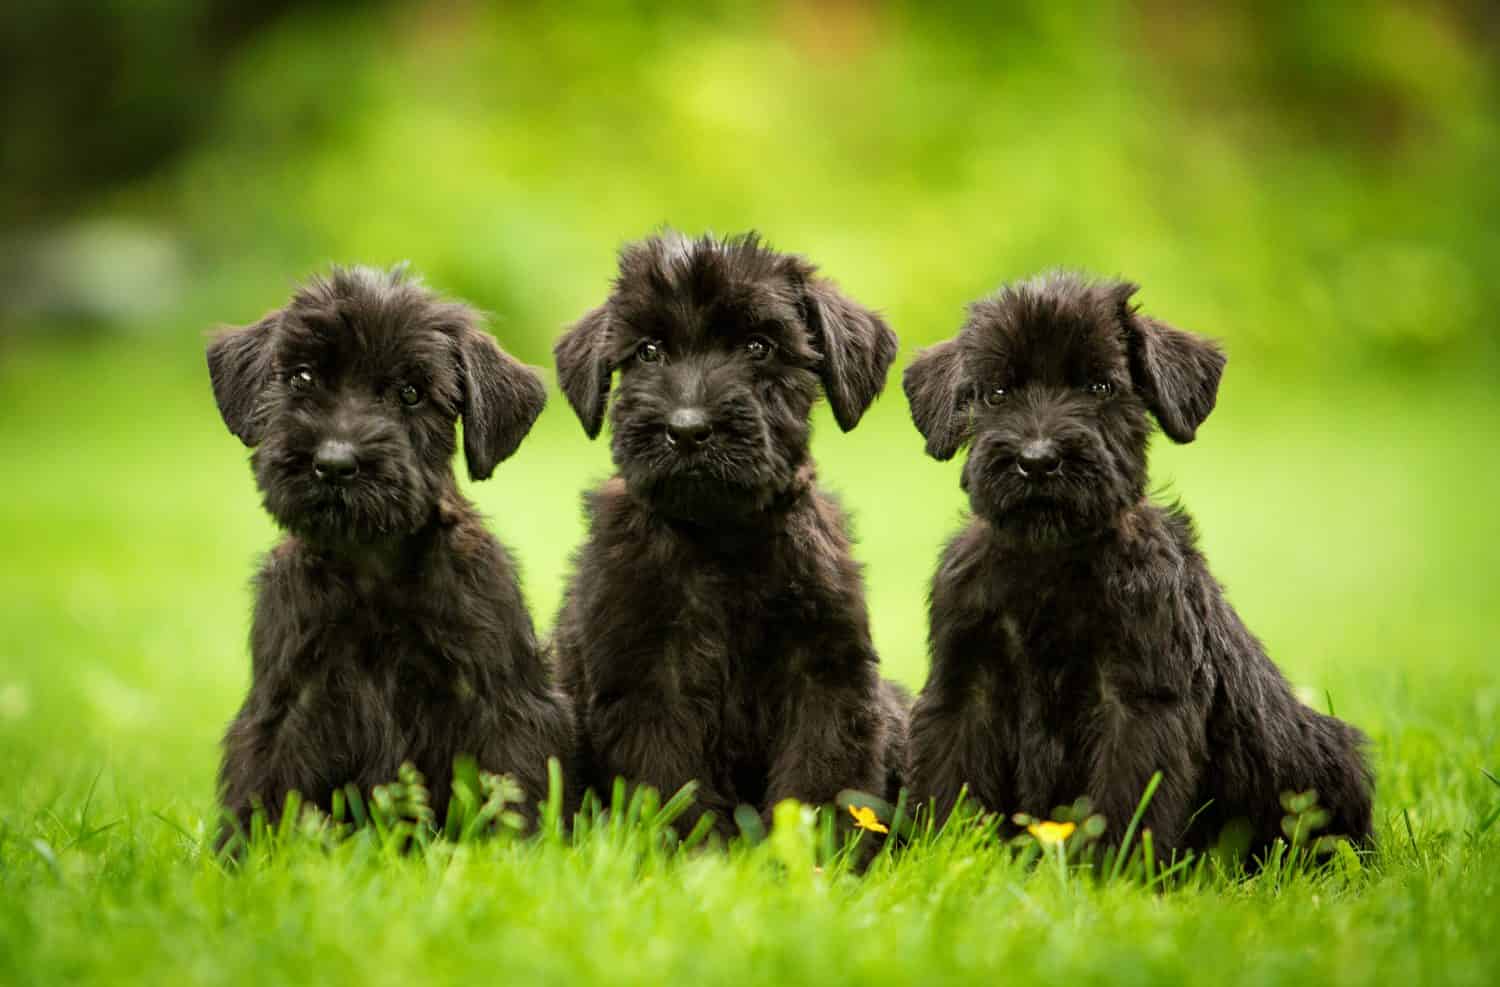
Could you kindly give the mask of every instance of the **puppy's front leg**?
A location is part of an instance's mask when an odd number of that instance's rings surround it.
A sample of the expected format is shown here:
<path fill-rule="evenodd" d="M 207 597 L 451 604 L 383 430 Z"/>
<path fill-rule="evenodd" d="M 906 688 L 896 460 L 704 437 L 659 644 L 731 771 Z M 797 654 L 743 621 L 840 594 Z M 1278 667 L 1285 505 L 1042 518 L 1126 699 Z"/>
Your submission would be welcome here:
<path fill-rule="evenodd" d="M 844 789 L 879 795 L 886 789 L 879 752 L 888 741 L 875 699 L 876 677 L 873 655 L 851 661 L 818 661 L 802 673 L 802 681 L 790 694 L 787 709 L 788 723 L 774 754 L 764 806 L 767 817 L 777 803 L 789 797 L 809 805 L 831 805 Z"/>
<path fill-rule="evenodd" d="M 1152 830 L 1154 846 L 1164 850 L 1179 847 L 1199 789 L 1199 773 L 1206 745 L 1202 713 L 1189 701 L 1175 698 L 1132 701 L 1111 696 L 1102 701 L 1098 712 L 1097 741 L 1091 753 L 1088 794 L 1093 810 L 1105 816 L 1108 843 L 1119 844 L 1154 774 L 1160 770 L 1163 777 L 1146 808 L 1135 837 L 1144 829 Z"/>
<path fill-rule="evenodd" d="M 697 782 L 695 802 L 674 823 L 678 833 L 686 837 L 706 810 L 715 812 L 715 829 L 726 838 L 734 835 L 732 800 L 717 790 L 709 770 L 708 749 L 710 726 L 718 712 L 686 697 L 669 695 L 663 690 L 636 687 L 628 691 L 598 694 L 592 702 L 589 718 L 599 780 L 607 786 L 621 776 L 630 783 L 653 786 L 666 801 L 688 782 Z"/>
<path fill-rule="evenodd" d="M 910 788 L 911 806 L 924 811 L 931 805 L 935 820 L 941 825 L 951 813 L 967 785 L 968 799 L 987 811 L 1003 811 L 1014 806 L 1009 783 L 1010 759 L 991 717 L 983 711 L 964 707 L 962 700 L 945 696 L 939 689 L 929 688 L 918 699 L 912 713 Z"/>
<path fill-rule="evenodd" d="M 969 800 L 989 812 L 1015 811 L 1015 725 L 1021 717 L 1007 705 L 1008 676 L 994 659 L 998 648 L 989 635 L 994 617 L 955 604 L 956 587 L 940 578 L 934 585 L 931 643 L 932 666 L 928 682 L 912 710 L 910 779 L 911 805 L 923 810 L 930 804 L 939 824 L 948 818 L 966 785 Z"/>
<path fill-rule="evenodd" d="M 221 851 L 237 834 L 248 840 L 254 812 L 262 810 L 269 825 L 278 824 L 288 795 L 293 791 L 326 810 L 330 785 L 315 755 L 329 753 L 325 750 L 315 750 L 284 735 L 284 724 L 294 702 L 284 681 L 261 681 L 254 684 L 245 702 L 225 733 L 219 779 L 220 801 L 225 811 L 214 846 Z"/>
<path fill-rule="evenodd" d="M 251 820 L 258 806 L 273 825 L 278 820 L 288 794 L 294 790 L 311 800 L 323 799 L 324 780 L 318 768 L 331 753 L 318 745 L 286 738 L 287 719 L 295 713 L 299 700 L 299 673 L 310 649 L 299 607 L 302 587 L 280 549 L 272 555 L 258 577 L 262 592 L 257 598 L 251 632 L 252 684 L 244 703 L 227 730 L 222 743 L 223 756 L 219 774 L 219 795 L 227 816 L 215 843 L 221 850 L 235 835 L 235 829 L 248 838 Z"/>

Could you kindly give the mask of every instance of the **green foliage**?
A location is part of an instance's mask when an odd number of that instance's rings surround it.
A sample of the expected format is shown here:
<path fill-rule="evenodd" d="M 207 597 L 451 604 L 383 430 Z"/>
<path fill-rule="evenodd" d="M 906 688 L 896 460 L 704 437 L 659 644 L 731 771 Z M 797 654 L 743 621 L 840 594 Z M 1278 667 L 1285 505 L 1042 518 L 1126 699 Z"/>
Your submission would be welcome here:
<path fill-rule="evenodd" d="M 235 868 L 209 854 L 218 737 L 244 693 L 250 569 L 275 536 L 259 507 L 241 448 L 217 421 L 197 344 L 163 349 L 130 342 L 13 347 L 0 367 L 0 535 L 7 561 L 0 569 L 0 982 L 211 982 L 481 980 L 556 983 L 950 982 L 1004 976 L 1022 982 L 1199 982 L 1207 969 L 1255 983 L 1492 983 L 1500 974 L 1500 785 L 1500 703 L 1492 620 L 1500 585 L 1484 577 L 1495 543 L 1500 473 L 1476 468 L 1475 437 L 1497 409 L 1487 376 L 1459 377 L 1443 390 L 1379 378 L 1294 384 L 1231 371 L 1223 403 L 1191 447 L 1159 447 L 1156 470 L 1195 511 L 1218 577 L 1309 702 L 1336 707 L 1373 736 L 1380 850 L 1364 860 L 1343 845 L 1289 847 L 1248 877 L 1217 856 L 1169 859 L 1138 829 L 1126 855 L 1105 855 L 1087 805 L 1061 807 L 1052 818 L 1077 825 L 1060 848 L 1000 838 L 997 819 L 964 819 L 939 831 L 895 808 L 854 798 L 908 842 L 881 850 L 860 876 L 828 817 L 784 806 L 771 833 L 749 812 L 736 845 L 718 850 L 704 828 L 679 845 L 667 825 L 691 795 L 617 791 L 568 832 L 550 800 L 537 838 L 512 838 L 514 791 L 464 765 L 452 816 L 428 820 L 421 780 L 409 775 L 368 799 L 349 795 L 330 818 L 292 811 Z M 875 638 L 888 672 L 915 687 L 925 676 L 923 599 L 931 564 L 962 503 L 954 465 L 925 462 L 899 396 L 889 395 L 847 436 L 821 417 L 815 444 L 825 480 L 845 497 L 862 536 Z M 607 456 L 557 404 L 493 481 L 467 487 L 523 564 L 528 598 L 544 630 L 556 610 L 567 552 L 581 535 L 575 495 L 607 470 Z M 1295 835 L 1317 808 L 1295 792 L 1286 805 Z"/>
<path fill-rule="evenodd" d="M 601 298 L 618 244 L 668 222 L 691 231 L 760 228 L 779 246 L 808 253 L 859 297 L 887 311 L 908 347 L 950 334 L 968 302 L 1008 279 L 1063 264 L 1139 279 L 1147 307 L 1175 322 L 1227 339 L 1235 358 L 1282 366 L 1455 364 L 1500 355 L 1486 316 L 1500 306 L 1493 222 L 1500 205 L 1500 68 L 1481 19 L 1452 4 L 1148 4 L 1023 2 L 998 8 L 865 3 L 793 3 L 571 6 L 565 15 L 547 5 L 299 5 L 237 37 L 201 83 L 192 141 L 143 175 L 76 199 L 72 220 L 158 230 L 179 247 L 180 276 L 136 278 L 148 316 L 101 293 L 96 317 L 186 336 L 220 320 L 247 321 L 283 299 L 291 283 L 332 261 L 412 262 L 437 285 L 493 311 L 498 335 L 525 357 L 540 363 L 556 330 Z M 89 295 L 84 279 L 132 281 L 125 259 L 87 274 L 66 250 L 59 292 Z M 182 37 L 197 22 L 186 4 L 163 7 L 161 39 Z M 180 80 L 139 69 L 169 91 L 166 107 L 182 102 Z M 161 121 L 143 114 L 141 145 Z M 36 141 L 63 139 L 32 126 Z"/>

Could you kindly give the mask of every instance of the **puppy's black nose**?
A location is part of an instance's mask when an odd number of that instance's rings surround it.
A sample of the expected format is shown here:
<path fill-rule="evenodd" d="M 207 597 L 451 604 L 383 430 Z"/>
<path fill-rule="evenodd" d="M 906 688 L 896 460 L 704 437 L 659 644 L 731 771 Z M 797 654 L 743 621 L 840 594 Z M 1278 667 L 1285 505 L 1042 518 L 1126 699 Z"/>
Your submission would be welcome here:
<path fill-rule="evenodd" d="M 672 411 L 667 420 L 667 436 L 670 444 L 685 448 L 695 448 L 707 442 L 713 431 L 712 425 L 707 415 L 703 410 L 695 408 L 686 408 Z"/>
<path fill-rule="evenodd" d="M 326 440 L 318 447 L 314 459 L 314 467 L 316 475 L 325 482 L 336 483 L 347 482 L 357 474 L 359 467 L 355 449 L 350 442 L 339 440 Z"/>
<path fill-rule="evenodd" d="M 1017 458 L 1018 467 L 1022 475 L 1031 477 L 1056 474 L 1061 467 L 1061 455 L 1055 443 L 1050 440 L 1041 439 L 1028 441 L 1021 449 Z"/>

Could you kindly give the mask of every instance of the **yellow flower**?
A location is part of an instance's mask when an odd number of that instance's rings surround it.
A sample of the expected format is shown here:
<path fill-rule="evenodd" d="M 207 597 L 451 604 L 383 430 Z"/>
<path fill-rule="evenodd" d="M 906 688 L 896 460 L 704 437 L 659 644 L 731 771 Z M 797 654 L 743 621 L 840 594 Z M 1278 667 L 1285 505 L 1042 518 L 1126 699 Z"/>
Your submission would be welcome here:
<path fill-rule="evenodd" d="M 888 827 L 879 821 L 873 809 L 866 807 L 849 805 L 849 811 L 855 822 L 856 826 L 862 829 L 878 833 L 885 834 L 889 832 Z"/>
<path fill-rule="evenodd" d="M 1060 822 L 1043 821 L 1031 824 L 1027 828 L 1029 833 L 1039 842 L 1045 845 L 1057 845 L 1063 843 L 1077 829 L 1073 822 Z"/>

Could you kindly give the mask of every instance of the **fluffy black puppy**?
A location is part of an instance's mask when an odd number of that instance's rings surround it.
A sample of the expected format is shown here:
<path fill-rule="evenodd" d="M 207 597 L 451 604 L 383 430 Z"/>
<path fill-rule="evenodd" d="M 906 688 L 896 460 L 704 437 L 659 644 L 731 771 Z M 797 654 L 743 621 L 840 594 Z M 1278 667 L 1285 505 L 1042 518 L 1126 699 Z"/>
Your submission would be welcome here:
<path fill-rule="evenodd" d="M 881 679 L 869 632 L 860 569 L 851 557 L 845 520 L 835 501 L 817 487 L 809 451 L 809 412 L 822 388 L 842 429 L 852 429 L 881 390 L 898 340 L 878 316 L 846 298 L 804 259 L 771 251 L 754 236 L 690 239 L 670 231 L 624 248 L 612 295 L 562 336 L 555 348 L 560 384 L 591 438 L 601 430 L 613 374 L 620 377 L 612 412 L 614 461 L 619 473 L 585 499 L 591 530 L 578 555 L 556 632 L 559 671 L 578 711 L 586 779 L 603 793 L 617 776 L 671 793 L 690 780 L 699 782 L 696 806 L 679 824 L 688 829 L 708 809 L 725 835 L 737 804 L 765 812 L 784 797 L 825 805 L 846 788 L 894 798 L 905 750 L 905 699 Z"/>
<path fill-rule="evenodd" d="M 408 759 L 426 776 L 438 823 L 444 818 L 455 757 L 472 756 L 483 770 L 513 774 L 531 803 L 545 795 L 547 757 L 558 756 L 569 769 L 574 732 L 566 699 L 551 681 L 510 558 L 457 488 L 452 469 L 456 419 L 463 417 L 464 453 L 471 477 L 483 480 L 516 449 L 544 405 L 545 389 L 536 373 L 503 353 L 466 306 L 442 300 L 405 273 L 351 268 L 308 282 L 286 306 L 253 325 L 221 332 L 206 353 L 215 396 L 228 429 L 254 449 L 252 464 L 265 507 L 288 536 L 267 555 L 259 575 L 251 640 L 253 680 L 248 697 L 226 734 L 220 782 L 223 804 L 243 824 L 257 804 L 274 819 L 290 789 L 327 807 L 333 790 L 351 782 L 363 790 L 393 779 Z"/>
<path fill-rule="evenodd" d="M 974 305 L 960 334 L 921 353 L 904 374 L 904 388 L 929 455 L 946 461 L 967 441 L 972 447 L 961 478 L 975 516 L 945 550 L 933 583 L 930 617 L 931 674 L 912 715 L 912 794 L 946 816 L 963 786 L 986 809 L 1039 815 L 1085 794 L 1119 840 L 1154 771 L 1165 775 L 1143 818 L 1160 848 L 1199 847 L 1215 842 L 1228 823 L 1249 824 L 1250 847 L 1261 849 L 1281 833 L 1282 793 L 1315 790 L 1330 816 L 1327 832 L 1366 841 L 1371 833 L 1371 777 L 1356 728 L 1304 706 L 1227 602 L 1197 548 L 1191 520 L 1180 507 L 1160 508 L 1146 498 L 1149 412 L 1173 441 L 1188 443 L 1214 406 L 1225 358 L 1215 344 L 1137 313 L 1130 300 L 1137 286 L 1059 274 L 1018 283 Z"/>

